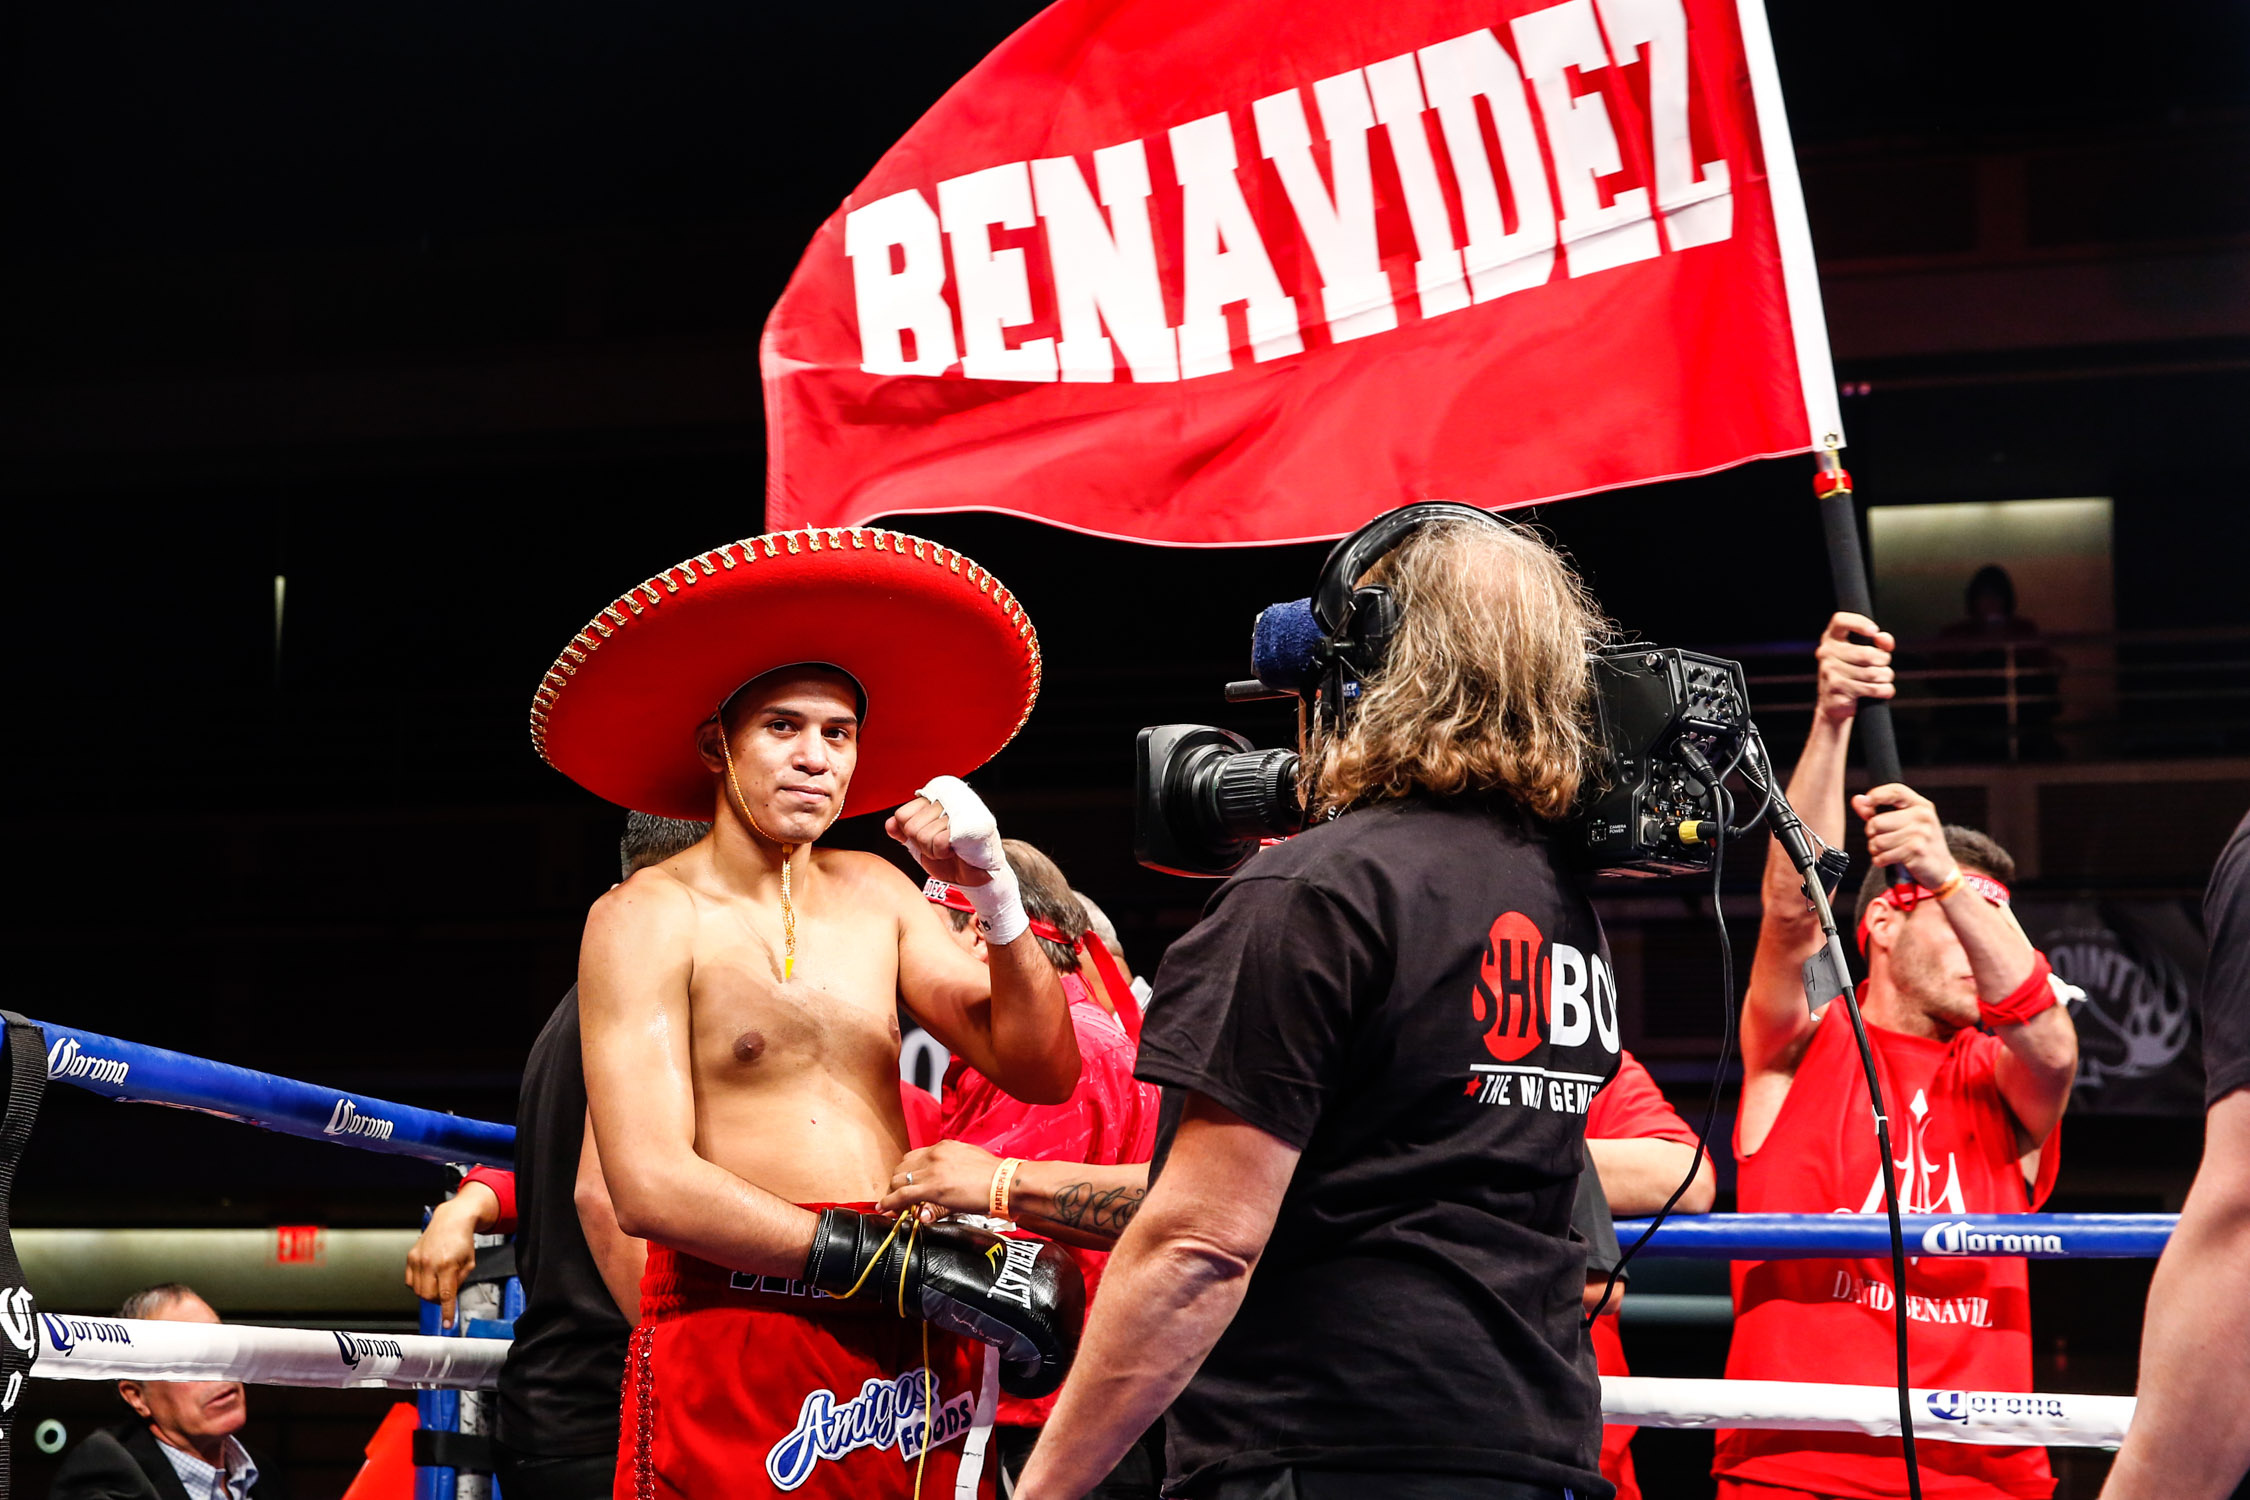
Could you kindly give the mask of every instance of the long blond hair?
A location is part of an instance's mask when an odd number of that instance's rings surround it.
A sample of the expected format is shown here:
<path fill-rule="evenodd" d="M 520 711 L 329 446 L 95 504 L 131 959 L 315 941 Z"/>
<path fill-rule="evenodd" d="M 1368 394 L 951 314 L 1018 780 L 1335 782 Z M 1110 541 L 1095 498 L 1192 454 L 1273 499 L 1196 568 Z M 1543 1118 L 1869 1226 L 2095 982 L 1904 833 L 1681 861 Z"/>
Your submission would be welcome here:
<path fill-rule="evenodd" d="M 1306 801 L 1317 812 L 1422 793 L 1445 798 L 1476 793 L 1503 794 L 1537 817 L 1559 820 L 1573 808 L 1592 753 L 1592 677 L 1588 653 L 1608 640 L 1612 629 L 1567 561 L 1540 535 L 1520 525 L 1446 521 L 1426 525 L 1379 562 L 1360 582 L 1385 584 L 1400 605 L 1401 622 L 1383 667 L 1365 683 L 1343 734 L 1315 727 L 1306 759 Z"/>

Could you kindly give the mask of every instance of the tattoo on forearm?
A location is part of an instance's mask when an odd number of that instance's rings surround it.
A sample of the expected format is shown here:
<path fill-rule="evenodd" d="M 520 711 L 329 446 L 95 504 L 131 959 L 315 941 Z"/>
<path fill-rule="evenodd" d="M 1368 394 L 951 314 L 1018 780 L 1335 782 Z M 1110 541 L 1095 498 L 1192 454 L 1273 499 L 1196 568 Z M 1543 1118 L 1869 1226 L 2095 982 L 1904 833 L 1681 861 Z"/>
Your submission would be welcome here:
<path fill-rule="evenodd" d="M 1093 1183 L 1083 1181 L 1066 1185 L 1055 1193 L 1054 1221 L 1067 1227 L 1103 1234 L 1121 1235 L 1133 1219 L 1147 1193 L 1146 1187 L 1121 1186 L 1099 1191 Z"/>

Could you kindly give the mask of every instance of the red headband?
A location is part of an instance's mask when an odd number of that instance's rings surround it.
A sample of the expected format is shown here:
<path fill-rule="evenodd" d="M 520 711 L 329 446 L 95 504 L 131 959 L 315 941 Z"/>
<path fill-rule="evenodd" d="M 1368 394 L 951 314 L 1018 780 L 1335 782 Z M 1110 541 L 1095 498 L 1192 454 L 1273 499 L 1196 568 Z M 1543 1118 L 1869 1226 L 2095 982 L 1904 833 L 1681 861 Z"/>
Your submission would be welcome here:
<path fill-rule="evenodd" d="M 1935 897 L 1935 891 L 1917 883 L 1906 883 L 1890 887 L 1868 903 L 1867 912 L 1862 913 L 1857 930 L 1857 939 L 1860 952 L 1866 954 L 1869 932 L 1868 914 L 1876 905 L 1888 905 L 1904 914 L 1909 914 L 1921 901 Z M 2000 881 L 1986 874 L 1964 870 L 1960 872 L 1962 883 L 1996 906 L 2008 906 L 2011 900 L 2010 889 Z"/>
<path fill-rule="evenodd" d="M 1110 998 L 1117 1008 L 1118 1019 L 1137 1048 L 1140 1035 L 1142 1016 L 1132 990 L 1108 947 L 1090 932 L 1074 943 L 1053 924 L 1037 918 L 1029 918 L 1029 931 L 1036 936 L 1072 949 L 1083 962 L 1090 961 L 1101 977 Z M 925 881 L 924 896 L 932 903 L 951 910 L 974 913 L 974 907 L 963 893 L 947 882 L 932 878 Z"/>

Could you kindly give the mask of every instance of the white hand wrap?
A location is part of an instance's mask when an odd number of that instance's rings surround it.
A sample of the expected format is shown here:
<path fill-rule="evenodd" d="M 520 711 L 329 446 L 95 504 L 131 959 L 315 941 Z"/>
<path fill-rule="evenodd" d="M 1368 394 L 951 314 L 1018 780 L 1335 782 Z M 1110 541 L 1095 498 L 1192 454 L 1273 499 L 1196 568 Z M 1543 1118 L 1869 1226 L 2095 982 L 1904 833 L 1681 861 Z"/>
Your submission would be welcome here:
<path fill-rule="evenodd" d="M 990 878 L 986 884 L 958 886 L 977 912 L 979 926 L 988 943 L 1006 945 L 1028 931 L 1029 919 L 1021 900 L 1018 883 L 1004 853 L 993 814 L 978 795 L 959 777 L 939 776 L 920 789 L 918 795 L 936 803 L 948 816 L 952 853 L 964 863 L 989 873 Z"/>

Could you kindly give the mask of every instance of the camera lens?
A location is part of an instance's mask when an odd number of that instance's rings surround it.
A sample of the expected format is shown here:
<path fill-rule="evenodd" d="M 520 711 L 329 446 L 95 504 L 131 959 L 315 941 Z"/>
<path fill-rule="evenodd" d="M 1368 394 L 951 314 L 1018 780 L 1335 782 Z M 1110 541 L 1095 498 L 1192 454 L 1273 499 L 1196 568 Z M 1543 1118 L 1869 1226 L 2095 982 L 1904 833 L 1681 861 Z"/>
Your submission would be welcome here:
<path fill-rule="evenodd" d="M 1135 856 L 1151 868 L 1192 876 L 1225 876 L 1256 855 L 1261 839 L 1291 835 L 1303 828 L 1304 816 L 1297 792 L 1298 755 L 1288 749 L 1255 750 L 1241 734 L 1207 725 L 1162 725 L 1143 728 L 1136 742 L 1135 799 Z"/>
<path fill-rule="evenodd" d="M 1300 757 L 1285 748 L 1214 756 L 1198 767 L 1196 806 L 1218 836 L 1229 841 L 1292 835 L 1303 827 L 1303 814 L 1296 784 Z"/>

